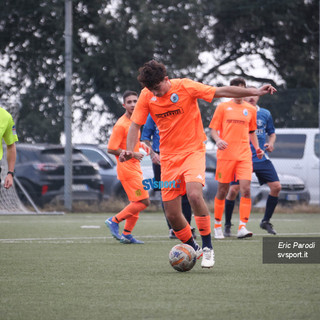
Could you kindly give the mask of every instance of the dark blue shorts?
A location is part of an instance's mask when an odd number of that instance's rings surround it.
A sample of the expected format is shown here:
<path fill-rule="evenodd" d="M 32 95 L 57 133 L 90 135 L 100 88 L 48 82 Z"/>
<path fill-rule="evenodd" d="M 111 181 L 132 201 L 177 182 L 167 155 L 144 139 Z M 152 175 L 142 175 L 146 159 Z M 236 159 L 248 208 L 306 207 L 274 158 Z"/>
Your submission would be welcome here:
<path fill-rule="evenodd" d="M 279 181 L 279 178 L 275 169 L 271 161 L 269 160 L 264 160 L 266 161 L 258 162 L 253 162 L 253 171 L 256 175 L 258 179 L 260 185 L 262 185 L 266 183 L 271 182 Z M 240 183 L 238 181 L 234 181 L 229 184 L 231 185 L 236 185 Z"/>

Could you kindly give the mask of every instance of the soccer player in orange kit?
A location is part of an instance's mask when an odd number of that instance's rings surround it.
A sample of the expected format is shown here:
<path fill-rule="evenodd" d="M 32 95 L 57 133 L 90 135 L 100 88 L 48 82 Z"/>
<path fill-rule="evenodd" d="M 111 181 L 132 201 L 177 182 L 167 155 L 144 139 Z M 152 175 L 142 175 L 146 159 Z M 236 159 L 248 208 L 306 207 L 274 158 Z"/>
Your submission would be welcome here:
<path fill-rule="evenodd" d="M 148 192 L 143 187 L 142 181 L 143 179 L 140 162 L 143 157 L 143 154 L 139 152 L 139 141 L 134 146 L 133 158 L 126 162 L 119 162 L 119 156 L 122 150 L 126 150 L 127 136 L 131 122 L 131 116 L 138 99 L 138 94 L 133 91 L 126 91 L 123 95 L 123 105 L 126 110 L 125 114 L 119 118 L 114 127 L 108 144 L 108 152 L 115 155 L 117 159 L 117 170 L 118 178 L 121 182 L 130 201 L 130 204 L 124 208 L 121 212 L 105 221 L 106 226 L 110 229 L 111 233 L 120 243 L 129 244 L 142 244 L 143 242 L 133 237 L 131 233 L 139 217 L 139 213 L 148 207 L 150 203 Z M 124 230 L 121 237 L 119 233 L 119 223 L 124 220 L 125 220 Z"/>
<path fill-rule="evenodd" d="M 202 268 L 212 268 L 214 264 L 214 253 L 211 238 L 211 225 L 209 212 L 202 195 L 202 188 L 205 182 L 205 144 L 206 136 L 204 132 L 200 111 L 198 106 L 197 99 L 202 99 L 211 102 L 214 97 L 239 97 L 272 93 L 276 90 L 270 85 L 266 85 L 258 89 L 249 89 L 231 86 L 221 87 L 213 87 L 187 79 L 169 79 L 164 65 L 152 59 L 139 69 L 138 81 L 145 87 L 141 92 L 131 119 L 132 123 L 129 130 L 127 144 L 127 150 L 123 150 L 120 156 L 120 161 L 127 161 L 134 156 L 133 150 L 137 140 L 140 128 L 145 123 L 149 112 L 159 129 L 160 141 L 160 159 L 162 171 L 160 180 L 171 182 L 181 180 L 179 188 L 171 187 L 161 190 L 167 217 L 177 237 L 184 243 L 191 245 L 196 251 L 198 257 L 203 256 L 201 264 Z M 186 193 L 194 213 L 197 226 L 202 239 L 202 249 L 193 239 L 190 227 L 182 213 L 181 206 L 181 195 Z"/>
<path fill-rule="evenodd" d="M 211 134 L 218 148 L 217 155 L 216 179 L 219 183 L 217 192 L 214 202 L 214 215 L 215 219 L 214 232 L 214 237 L 219 240 L 224 238 L 221 222 L 225 204 L 225 199 L 229 189 L 229 183 L 235 180 L 239 180 L 240 189 L 241 195 L 239 211 L 240 215 L 240 221 L 237 236 L 239 238 L 251 237 L 253 233 L 246 229 L 246 223 L 248 222 L 251 210 L 251 200 L 250 191 L 252 172 L 252 154 L 250 146 L 250 139 L 256 151 L 258 158 L 262 158 L 264 152 L 260 149 L 256 133 L 257 125 L 256 121 L 257 117 L 257 109 L 241 98 L 233 98 L 235 99 L 219 104 L 216 109 L 209 127 L 212 129 Z M 230 85 L 245 88 L 246 84 L 244 78 L 235 78 L 230 81 Z"/>

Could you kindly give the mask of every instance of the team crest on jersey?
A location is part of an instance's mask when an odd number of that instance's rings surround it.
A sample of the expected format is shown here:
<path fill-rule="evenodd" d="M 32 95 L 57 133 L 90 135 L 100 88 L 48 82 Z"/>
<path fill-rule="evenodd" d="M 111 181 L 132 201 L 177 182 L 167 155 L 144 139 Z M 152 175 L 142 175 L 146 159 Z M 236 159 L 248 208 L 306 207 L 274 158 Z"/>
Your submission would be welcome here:
<path fill-rule="evenodd" d="M 175 103 L 178 102 L 179 98 L 179 96 L 175 93 L 173 93 L 170 98 L 171 102 Z"/>
<path fill-rule="evenodd" d="M 260 119 L 258 119 L 257 122 L 257 126 L 261 127 L 262 125 L 263 127 L 263 121 Z"/>
<path fill-rule="evenodd" d="M 156 101 L 157 99 L 154 95 L 151 99 L 151 101 Z"/>
<path fill-rule="evenodd" d="M 247 116 L 248 115 L 248 111 L 249 110 L 245 109 L 243 111 L 244 116 Z"/>

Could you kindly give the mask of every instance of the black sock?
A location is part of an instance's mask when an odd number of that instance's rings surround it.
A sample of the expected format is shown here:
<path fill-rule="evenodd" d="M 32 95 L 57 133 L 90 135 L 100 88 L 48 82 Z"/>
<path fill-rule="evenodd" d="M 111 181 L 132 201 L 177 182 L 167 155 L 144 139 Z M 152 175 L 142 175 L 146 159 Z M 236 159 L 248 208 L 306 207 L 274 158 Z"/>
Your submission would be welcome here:
<path fill-rule="evenodd" d="M 231 220 L 234 208 L 235 202 L 235 200 L 230 200 L 226 199 L 225 202 L 225 225 L 227 225 L 231 226 Z"/>
<path fill-rule="evenodd" d="M 208 248 L 212 249 L 211 232 L 210 234 L 205 236 L 201 236 L 202 240 L 202 248 L 208 247 Z"/>
<path fill-rule="evenodd" d="M 267 200 L 266 205 L 265 214 L 262 220 L 263 221 L 269 221 L 271 218 L 278 203 L 278 197 L 276 197 L 269 195 Z"/>
<path fill-rule="evenodd" d="M 185 217 L 188 223 L 191 224 L 191 220 L 192 210 L 186 194 L 182 197 L 182 210 L 183 214 Z"/>
<path fill-rule="evenodd" d="M 185 243 L 191 246 L 196 250 L 197 250 L 197 246 L 198 247 L 196 242 L 195 242 L 193 237 L 192 237 L 186 242 Z"/>

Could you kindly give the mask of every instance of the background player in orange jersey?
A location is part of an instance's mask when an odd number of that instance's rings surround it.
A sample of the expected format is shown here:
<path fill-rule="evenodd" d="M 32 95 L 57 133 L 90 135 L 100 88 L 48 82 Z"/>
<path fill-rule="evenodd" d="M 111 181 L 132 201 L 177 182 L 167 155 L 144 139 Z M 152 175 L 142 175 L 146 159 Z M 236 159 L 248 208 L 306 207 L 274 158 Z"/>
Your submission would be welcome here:
<path fill-rule="evenodd" d="M 212 136 L 215 141 L 218 148 L 217 155 L 217 159 L 216 178 L 219 182 L 216 196 L 214 202 L 214 214 L 215 218 L 214 235 L 216 239 L 220 239 L 224 238 L 221 222 L 225 204 L 225 199 L 229 189 L 229 183 L 235 180 L 239 180 L 240 189 L 241 195 L 239 211 L 240 215 L 240 221 L 237 236 L 239 238 L 251 237 L 253 233 L 246 229 L 246 223 L 248 222 L 251 210 L 251 200 L 250 191 L 252 172 L 252 155 L 250 147 L 250 139 L 256 151 L 257 156 L 260 160 L 264 153 L 259 147 L 258 140 L 255 131 L 257 128 L 257 113 L 256 108 L 241 98 L 235 98 L 235 99 L 219 104 L 214 114 L 210 125 Z M 246 84 L 244 78 L 236 78 L 231 80 L 230 85 L 245 88 Z"/>
<path fill-rule="evenodd" d="M 211 235 L 210 215 L 202 194 L 202 188 L 205 182 L 205 144 L 206 136 L 203 129 L 202 121 L 197 99 L 203 99 L 210 102 L 215 97 L 240 97 L 252 95 L 262 95 L 276 91 L 271 85 L 266 85 L 258 89 L 252 89 L 230 86 L 217 88 L 193 81 L 189 79 L 169 79 L 164 65 L 152 59 L 139 69 L 138 81 L 145 87 L 141 93 L 132 117 L 132 123 L 128 134 L 127 147 L 120 155 L 120 161 L 126 161 L 134 156 L 134 147 L 138 138 L 140 127 L 145 123 L 149 112 L 159 129 L 160 141 L 160 159 L 162 171 L 161 176 L 161 181 L 181 181 L 180 187 L 163 189 L 162 194 L 167 217 L 177 237 L 184 243 L 191 245 L 196 250 L 198 258 L 203 254 L 201 265 L 204 268 L 211 268 L 214 264 L 214 254 L 212 246 Z M 202 250 L 193 239 L 190 227 L 182 213 L 181 206 L 181 196 L 186 192 L 195 216 L 195 221 L 202 239 Z"/>
<path fill-rule="evenodd" d="M 133 147 L 133 157 L 127 162 L 119 162 L 119 156 L 122 150 L 126 150 L 127 136 L 131 122 L 131 116 L 136 104 L 139 95 L 133 91 L 126 91 L 123 96 L 123 105 L 126 110 L 125 114 L 119 118 L 114 127 L 108 144 L 108 152 L 115 155 L 117 159 L 117 170 L 118 178 L 121 182 L 130 201 L 130 204 L 124 208 L 121 212 L 105 221 L 106 226 L 110 229 L 112 235 L 122 243 L 127 244 L 133 243 L 136 244 L 142 244 L 143 242 L 134 238 L 131 233 L 139 217 L 140 212 L 148 207 L 150 203 L 148 191 L 144 190 L 142 182 L 143 178 L 140 164 L 143 154 L 139 152 L 139 143 L 137 140 Z M 124 230 L 121 237 L 119 233 L 119 223 L 124 220 L 125 220 Z"/>
<path fill-rule="evenodd" d="M 266 202 L 265 213 L 259 227 L 271 234 L 276 234 L 276 232 L 273 228 L 273 226 L 270 222 L 278 202 L 279 194 L 281 190 L 281 186 L 278 175 L 273 165 L 268 156 L 268 152 L 272 152 L 274 149 L 274 145 L 276 138 L 275 129 L 271 113 L 267 109 L 262 108 L 257 105 L 259 97 L 255 96 L 251 96 L 243 99 L 257 108 L 257 128 L 256 132 L 258 139 L 260 148 L 265 150 L 264 158 L 260 159 L 257 156 L 254 147 L 251 145 L 253 167 L 253 171 L 256 175 L 260 184 L 260 185 L 267 184 L 270 189 L 270 192 Z M 239 192 L 239 185 L 238 180 L 234 182 L 231 182 L 225 203 L 225 225 L 224 236 L 231 237 L 231 219 L 235 201 Z"/>

